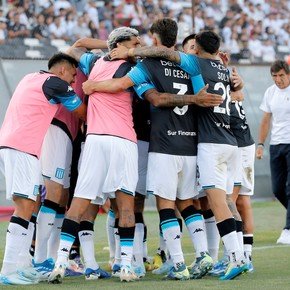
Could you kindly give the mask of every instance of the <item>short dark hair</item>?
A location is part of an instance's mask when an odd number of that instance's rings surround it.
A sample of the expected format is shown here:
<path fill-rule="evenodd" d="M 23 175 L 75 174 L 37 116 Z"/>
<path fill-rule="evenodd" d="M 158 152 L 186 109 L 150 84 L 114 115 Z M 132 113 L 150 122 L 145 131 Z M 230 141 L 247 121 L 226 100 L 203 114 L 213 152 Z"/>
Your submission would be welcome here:
<path fill-rule="evenodd" d="M 212 54 L 213 54 L 219 51 L 221 40 L 219 36 L 219 35 L 212 31 L 207 30 L 201 32 L 196 35 L 195 39 L 198 45 L 206 52 Z"/>
<path fill-rule="evenodd" d="M 73 66 L 78 67 L 78 63 L 76 59 L 67 54 L 61 52 L 54 55 L 49 59 L 48 64 L 48 69 L 50 69 L 55 65 L 64 62 L 66 62 L 72 65 Z"/>
<path fill-rule="evenodd" d="M 277 60 L 275 61 L 274 61 L 270 68 L 270 70 L 271 74 L 276 73 L 283 69 L 287 73 L 285 74 L 289 74 L 289 66 L 286 61 L 281 60 Z"/>
<path fill-rule="evenodd" d="M 194 33 L 189 35 L 185 38 L 184 39 L 182 43 L 182 47 L 184 48 L 184 47 L 187 43 L 189 41 L 193 39 L 195 39 L 196 35 L 196 33 Z"/>
<path fill-rule="evenodd" d="M 161 44 L 169 48 L 175 45 L 177 37 L 178 27 L 176 21 L 170 18 L 165 18 L 157 20 L 152 24 L 152 25 L 150 29 L 151 34 L 156 33 L 160 38 Z"/>

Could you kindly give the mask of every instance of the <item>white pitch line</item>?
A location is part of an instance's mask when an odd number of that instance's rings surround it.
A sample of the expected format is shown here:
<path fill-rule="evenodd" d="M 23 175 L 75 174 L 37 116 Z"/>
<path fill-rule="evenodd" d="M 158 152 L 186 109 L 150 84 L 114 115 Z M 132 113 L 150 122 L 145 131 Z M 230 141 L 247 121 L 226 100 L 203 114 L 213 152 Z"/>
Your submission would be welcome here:
<path fill-rule="evenodd" d="M 253 252 L 258 251 L 270 249 L 277 248 L 289 247 L 289 245 L 269 245 L 267 246 L 263 246 L 253 247 Z M 190 253 L 184 253 L 184 256 L 189 256 L 194 255 L 194 252 Z M 98 261 L 99 264 L 106 264 L 109 262 L 107 261 L 100 261 L 100 262 Z M 100 253 L 99 251 L 97 254 Z"/>

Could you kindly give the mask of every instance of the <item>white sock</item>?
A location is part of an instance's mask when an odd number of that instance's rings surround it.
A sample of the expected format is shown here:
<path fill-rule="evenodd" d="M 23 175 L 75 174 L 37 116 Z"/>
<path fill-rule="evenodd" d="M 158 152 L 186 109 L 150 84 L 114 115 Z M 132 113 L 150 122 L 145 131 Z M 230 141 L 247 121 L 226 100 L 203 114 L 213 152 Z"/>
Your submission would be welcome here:
<path fill-rule="evenodd" d="M 240 248 L 240 247 L 236 230 L 236 224 L 234 219 L 233 218 L 229 218 L 225 220 L 218 223 L 217 224 L 218 229 L 227 252 L 230 258 L 230 262 L 235 262 L 241 260 L 243 257 L 243 252 Z"/>
<path fill-rule="evenodd" d="M 144 223 L 144 229 L 143 244 L 143 258 L 147 260 L 148 258 L 148 253 L 147 238 L 147 227 Z"/>
<path fill-rule="evenodd" d="M 114 227 L 115 223 L 115 216 L 114 212 L 110 209 L 107 216 L 106 226 L 108 242 L 110 255 L 110 259 L 114 259 L 115 253 L 115 246 L 116 248 L 115 239 Z"/>
<path fill-rule="evenodd" d="M 166 243 L 164 239 L 162 231 L 160 231 L 159 236 L 159 246 L 157 252 L 158 253 L 160 254 L 162 250 L 163 251 L 164 251 L 165 254 L 167 252 L 167 248 Z"/>
<path fill-rule="evenodd" d="M 176 264 L 184 263 L 184 259 L 182 250 L 180 236 L 181 236 L 179 222 L 178 224 L 177 218 L 173 219 L 161 221 L 161 226 L 164 239 L 175 267 L 178 265 Z"/>
<path fill-rule="evenodd" d="M 121 258 L 121 267 L 126 266 L 132 266 L 133 248 L 134 236 L 135 230 L 135 226 L 133 227 L 120 227 L 119 225 L 118 230 L 120 237 Z"/>
<path fill-rule="evenodd" d="M 33 236 L 35 227 L 35 223 L 33 222 L 29 222 L 29 224 L 27 232 L 27 240 L 23 246 L 20 252 L 19 257 L 18 267 L 20 268 L 31 267 L 32 265 L 32 257 L 29 252 L 32 241 Z"/>
<path fill-rule="evenodd" d="M 27 240 L 29 222 L 16 216 L 12 216 L 7 230 L 6 237 L 6 241 L 5 250 L 2 267 L 1 274 L 5 276 L 12 273 L 16 271 L 19 260 L 19 255 L 22 247 L 27 247 L 28 238 Z"/>
<path fill-rule="evenodd" d="M 144 224 L 142 223 L 136 223 L 135 225 L 135 229 L 133 247 L 133 256 L 134 254 L 136 264 L 139 266 L 143 264 L 143 246 L 144 228 Z"/>
<path fill-rule="evenodd" d="M 53 258 L 54 260 L 55 261 L 57 257 L 57 251 L 59 246 L 61 230 L 64 218 L 64 214 L 56 214 L 55 220 L 54 223 L 50 237 L 48 241 L 47 248 L 47 258 Z"/>
<path fill-rule="evenodd" d="M 120 240 L 120 236 L 118 231 L 118 227 L 114 227 L 115 246 L 115 257 L 114 264 L 120 265 L 121 263 L 121 253 Z M 115 224 L 116 226 L 116 223 Z"/>
<path fill-rule="evenodd" d="M 244 234 L 244 254 L 246 258 L 247 263 L 251 262 L 252 258 L 252 252 L 253 238 L 253 234 Z"/>
<path fill-rule="evenodd" d="M 42 205 L 38 214 L 37 218 L 36 231 L 35 252 L 34 259 L 36 263 L 40 263 L 46 260 L 47 258 L 47 246 L 48 238 L 49 240 L 54 225 L 56 213 L 56 211 L 51 208 Z"/>
<path fill-rule="evenodd" d="M 207 238 L 208 246 L 208 250 L 210 255 L 214 261 L 217 261 L 218 259 L 218 253 L 220 240 L 220 236 L 216 225 L 216 221 L 214 216 L 207 219 L 205 219 L 205 225 Z"/>
<path fill-rule="evenodd" d="M 84 225 L 82 221 L 80 225 L 79 238 L 81 247 L 85 265 L 86 268 L 90 268 L 95 270 L 99 268 L 99 266 L 95 258 L 94 238 L 93 223 L 92 225 L 92 229 L 84 229 L 82 225 Z M 88 223 L 90 222 L 85 222 Z"/>
<path fill-rule="evenodd" d="M 186 217 L 188 218 L 185 219 L 185 223 L 194 246 L 197 258 L 200 257 L 202 252 L 204 252 L 203 253 L 208 251 L 208 247 L 207 243 L 205 227 L 204 220 L 202 215 L 198 213 Z"/>
<path fill-rule="evenodd" d="M 236 221 L 237 233 L 237 235 L 239 243 L 240 250 L 243 252 L 244 250 L 243 233 L 242 228 L 242 221 Z"/>

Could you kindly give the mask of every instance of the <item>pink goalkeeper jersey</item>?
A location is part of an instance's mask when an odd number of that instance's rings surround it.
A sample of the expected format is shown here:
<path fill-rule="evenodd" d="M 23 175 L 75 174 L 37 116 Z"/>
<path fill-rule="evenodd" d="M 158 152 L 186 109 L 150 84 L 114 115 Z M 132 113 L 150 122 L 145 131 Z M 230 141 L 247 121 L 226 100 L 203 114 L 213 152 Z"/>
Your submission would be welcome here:
<path fill-rule="evenodd" d="M 92 134 L 111 135 L 127 139 L 136 143 L 137 142 L 136 135 L 133 127 L 132 106 L 132 97 L 130 93 L 125 91 L 120 93 L 108 93 L 96 92 L 90 95 L 89 99 L 87 115 L 87 122 L 88 126 L 87 130 L 87 134 Z M 102 57 L 95 64 L 89 76 L 89 79 L 96 81 L 111 79 L 124 60 L 114 61 L 105 61 Z"/>
<path fill-rule="evenodd" d="M 73 113 L 69 111 L 63 106 L 59 106 L 59 109 L 58 109 L 54 118 L 61 121 L 62 122 L 66 125 L 71 135 L 73 141 L 76 137 L 78 132 L 79 124 L 79 118 L 76 117 Z M 77 72 L 77 74 L 75 78 L 75 81 L 72 85 L 73 88 L 75 92 L 80 98 L 83 102 L 84 100 L 85 95 L 82 89 L 82 83 L 87 80 L 87 78 L 78 67 Z"/>
<path fill-rule="evenodd" d="M 30 154 L 35 155 L 39 158 L 44 137 L 59 106 L 59 100 L 56 101 L 53 96 L 57 99 L 63 98 L 70 101 L 66 106 L 73 110 L 79 106 L 81 102 L 69 84 L 50 73 L 44 72 L 39 72 L 26 75 L 19 83 L 11 99 L 0 131 L 0 147 L 9 147 Z"/>

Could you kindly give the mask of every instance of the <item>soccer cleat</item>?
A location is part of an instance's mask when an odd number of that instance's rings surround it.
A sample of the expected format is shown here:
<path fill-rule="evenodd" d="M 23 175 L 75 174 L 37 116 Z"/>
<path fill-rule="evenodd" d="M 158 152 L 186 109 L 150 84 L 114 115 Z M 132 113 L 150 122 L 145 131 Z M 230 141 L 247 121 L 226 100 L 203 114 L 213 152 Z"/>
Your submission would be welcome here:
<path fill-rule="evenodd" d="M 166 279 L 173 280 L 188 280 L 190 279 L 190 275 L 188 270 L 185 264 L 183 263 L 180 264 L 177 269 L 174 267 L 173 266 L 166 277 Z"/>
<path fill-rule="evenodd" d="M 37 282 L 39 281 L 31 280 L 23 276 L 22 273 L 18 272 L 20 273 L 16 272 L 18 273 L 13 273 L 6 276 L 0 274 L 0 284 L 5 285 L 31 285 L 39 283 Z"/>
<path fill-rule="evenodd" d="M 69 264 L 65 271 L 65 276 L 80 276 L 84 274 L 84 267 L 80 258 L 81 257 L 77 257 L 73 260 L 69 260 Z"/>
<path fill-rule="evenodd" d="M 246 272 L 248 269 L 247 264 L 243 261 L 239 261 L 241 262 L 229 262 L 229 263 L 224 275 L 219 278 L 221 280 L 230 280 L 235 278 L 244 272 Z"/>
<path fill-rule="evenodd" d="M 99 267 L 99 268 L 95 270 L 90 268 L 87 268 L 85 271 L 85 279 L 88 280 L 105 279 L 107 279 L 111 277 L 111 275 L 107 272 L 103 270 Z"/>
<path fill-rule="evenodd" d="M 138 278 L 141 278 L 145 276 L 146 272 L 146 270 L 144 265 L 143 263 L 140 265 L 133 265 L 133 269 Z"/>
<path fill-rule="evenodd" d="M 120 272 L 121 268 L 120 265 L 116 264 L 115 263 L 112 267 L 112 276 L 115 277 L 120 277 Z"/>
<path fill-rule="evenodd" d="M 253 263 L 252 262 L 248 262 L 250 263 L 247 263 L 247 270 L 249 273 L 253 273 L 254 271 Z"/>
<path fill-rule="evenodd" d="M 168 274 L 171 269 L 172 269 L 173 265 L 173 263 L 171 259 L 170 259 L 166 261 L 160 266 L 162 267 L 153 270 L 152 273 L 153 274 L 159 275 Z"/>
<path fill-rule="evenodd" d="M 54 284 L 58 284 L 62 283 L 62 281 L 65 275 L 65 270 L 67 267 L 67 265 L 65 264 L 56 264 L 48 279 L 48 283 Z"/>
<path fill-rule="evenodd" d="M 279 244 L 281 244 L 290 245 L 290 229 L 283 229 L 283 232 L 282 230 L 281 234 L 276 243 Z"/>
<path fill-rule="evenodd" d="M 32 267 L 28 267 L 26 268 L 19 269 L 18 268 L 17 273 L 20 275 L 32 281 L 36 281 L 34 282 L 38 283 L 40 279 L 40 275 L 39 272 L 38 272 Z"/>
<path fill-rule="evenodd" d="M 213 265 L 213 268 L 207 273 L 212 276 L 219 277 L 223 275 L 224 275 L 225 272 L 229 263 L 229 261 L 227 257 L 223 257 L 222 259 L 217 262 L 217 263 Z"/>
<path fill-rule="evenodd" d="M 193 279 L 200 279 L 204 276 L 212 269 L 213 265 L 213 261 L 210 255 L 206 252 L 202 252 L 200 257 L 197 258 L 194 264 L 188 267 L 189 272 L 190 274 L 190 278 Z"/>
<path fill-rule="evenodd" d="M 36 272 L 38 272 L 38 275 L 39 281 L 47 281 L 54 267 L 54 263 L 53 259 L 50 258 L 41 263 L 35 263 L 33 259 L 33 262 L 32 260 L 33 266 Z"/>
<path fill-rule="evenodd" d="M 150 260 L 147 258 L 143 258 L 144 266 L 146 271 L 152 271 L 154 269 L 152 264 Z"/>
<path fill-rule="evenodd" d="M 160 253 L 156 253 L 153 258 L 153 269 L 157 269 L 161 267 L 161 266 L 166 260 L 166 256 L 164 251 L 160 251 Z"/>
<path fill-rule="evenodd" d="M 120 281 L 124 281 L 129 282 L 134 281 L 139 279 L 138 277 L 135 273 L 131 266 L 122 266 L 120 272 Z"/>

